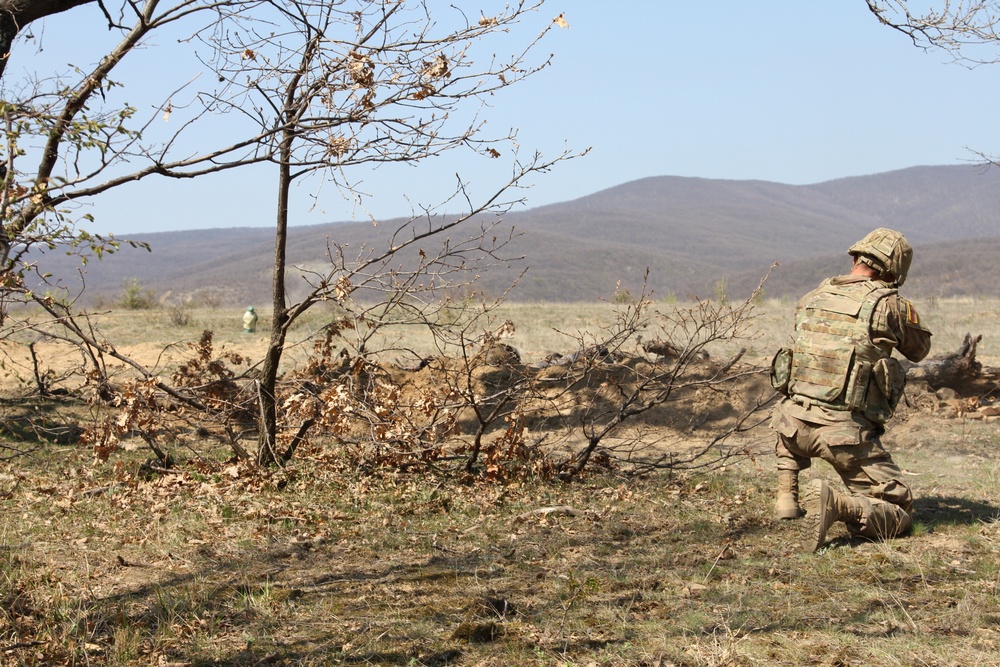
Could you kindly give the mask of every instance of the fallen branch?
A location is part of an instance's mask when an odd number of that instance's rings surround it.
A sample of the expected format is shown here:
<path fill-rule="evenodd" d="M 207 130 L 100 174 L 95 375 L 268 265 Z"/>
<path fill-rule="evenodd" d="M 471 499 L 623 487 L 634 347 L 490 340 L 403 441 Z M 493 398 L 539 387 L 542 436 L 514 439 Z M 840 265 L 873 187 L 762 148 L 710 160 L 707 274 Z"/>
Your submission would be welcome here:
<path fill-rule="evenodd" d="M 962 396 L 980 396 L 993 390 L 997 387 L 998 375 L 997 369 L 985 368 L 976 358 L 977 347 L 983 336 L 967 333 L 961 345 L 956 351 L 929 359 L 908 369 L 906 377 L 910 380 L 923 381 L 934 390 L 950 387 Z"/>

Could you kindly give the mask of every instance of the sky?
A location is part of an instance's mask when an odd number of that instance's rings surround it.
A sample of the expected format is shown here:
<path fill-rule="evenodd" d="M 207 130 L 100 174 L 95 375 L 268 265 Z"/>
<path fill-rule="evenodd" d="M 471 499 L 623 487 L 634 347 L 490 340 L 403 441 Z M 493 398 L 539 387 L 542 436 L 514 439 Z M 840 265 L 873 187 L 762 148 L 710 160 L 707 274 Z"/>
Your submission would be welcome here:
<path fill-rule="evenodd" d="M 633 180 L 662 175 L 807 184 L 922 165 L 951 165 L 976 161 L 976 152 L 1000 155 L 1000 65 L 971 69 L 952 63 L 946 53 L 920 51 L 904 36 L 879 24 L 862 0 L 829 2 L 717 0 L 633 0 L 613 3 L 602 0 L 550 0 L 510 36 L 512 45 L 540 31 L 560 12 L 569 27 L 550 30 L 540 48 L 553 54 L 552 66 L 496 98 L 487 122 L 497 132 L 516 127 L 521 154 L 590 151 L 531 179 L 522 209 L 571 200 Z M 96 218 L 90 231 L 126 236 L 149 232 L 226 227 L 273 227 L 275 201 L 273 169 L 257 169 L 224 176 L 180 182 L 157 179 L 124 187 L 94 200 L 87 210 Z M 509 159 L 490 160 L 460 150 L 447 157 L 412 166 L 356 173 L 369 196 L 366 209 L 380 220 L 408 214 L 414 203 L 432 203 L 451 189 L 457 172 L 482 194 L 510 172 Z M 5 82 L 17 71 L 43 71 L 56 64 L 86 60 L 78 36 L 81 23 L 101 20 L 94 6 L 76 8 L 34 27 L 28 47 L 15 52 Z M 292 225 L 366 219 L 365 214 L 330 188 L 317 199 L 315 182 L 293 193 Z M 165 55 L 177 45 L 152 46 L 134 94 L 170 88 L 192 75 Z M 432 10 L 446 11 L 452 0 L 430 0 Z M 87 42 L 100 50 L 100 39 Z"/>

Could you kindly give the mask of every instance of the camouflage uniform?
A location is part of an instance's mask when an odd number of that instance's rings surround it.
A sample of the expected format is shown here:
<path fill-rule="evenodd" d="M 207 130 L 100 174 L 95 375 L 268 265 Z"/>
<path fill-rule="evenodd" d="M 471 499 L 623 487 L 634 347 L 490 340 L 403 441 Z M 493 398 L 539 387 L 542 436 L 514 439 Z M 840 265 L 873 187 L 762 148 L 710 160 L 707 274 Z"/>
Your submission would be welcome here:
<path fill-rule="evenodd" d="M 912 361 L 920 361 L 929 353 L 931 333 L 924 327 L 912 303 L 899 296 L 893 284 L 863 276 L 853 275 L 830 278 L 800 300 L 796 310 L 796 338 L 785 397 L 776 407 L 770 424 L 776 433 L 777 470 L 792 471 L 796 481 L 798 471 L 810 467 L 812 458 L 822 458 L 834 467 L 858 504 L 857 514 L 844 520 L 852 533 L 874 538 L 891 537 L 909 530 L 913 498 L 898 468 L 879 440 L 902 392 L 906 372 L 891 356 L 893 348 Z"/>

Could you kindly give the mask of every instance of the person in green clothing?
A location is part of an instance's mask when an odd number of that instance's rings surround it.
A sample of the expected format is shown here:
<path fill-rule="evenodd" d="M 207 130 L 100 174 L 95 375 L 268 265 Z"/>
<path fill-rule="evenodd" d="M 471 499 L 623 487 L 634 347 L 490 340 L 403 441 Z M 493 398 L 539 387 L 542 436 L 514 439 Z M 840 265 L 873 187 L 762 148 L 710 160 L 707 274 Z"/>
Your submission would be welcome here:
<path fill-rule="evenodd" d="M 244 333 L 255 333 L 258 320 L 258 316 L 253 306 L 249 306 L 243 316 L 243 329 Z"/>

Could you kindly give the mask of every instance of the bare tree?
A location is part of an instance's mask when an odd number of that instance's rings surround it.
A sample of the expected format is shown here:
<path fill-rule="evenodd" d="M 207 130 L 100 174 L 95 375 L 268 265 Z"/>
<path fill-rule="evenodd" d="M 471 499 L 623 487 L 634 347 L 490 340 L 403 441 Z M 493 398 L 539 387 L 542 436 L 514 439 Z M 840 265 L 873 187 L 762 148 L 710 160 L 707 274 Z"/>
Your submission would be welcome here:
<path fill-rule="evenodd" d="M 869 9 L 882 24 L 907 36 L 915 46 L 927 50 L 940 50 L 948 54 L 955 63 L 969 67 L 1000 63 L 1000 4 L 993 0 L 946 0 L 936 3 L 920 3 L 916 9 L 910 8 L 914 4 L 908 0 L 866 0 Z M 975 149 L 975 154 L 987 165 L 1000 166 L 1000 159 L 994 154 Z"/>
<path fill-rule="evenodd" d="M 994 63 L 1000 60 L 996 47 L 1000 38 L 1000 5 L 991 0 L 944 0 L 937 9 L 933 4 L 920 3 L 919 9 L 913 10 L 908 0 L 866 0 L 869 9 L 883 24 L 908 36 L 916 46 L 927 49 L 938 49 L 946 51 L 957 61 L 970 65 Z"/>
<path fill-rule="evenodd" d="M 77 205 L 111 190 L 153 176 L 182 180 L 265 162 L 275 165 L 276 202 L 271 343 L 253 379 L 259 418 L 258 463 L 275 463 L 295 447 L 279 446 L 277 377 L 291 326 L 316 303 L 333 301 L 358 322 L 372 323 L 376 313 L 430 307 L 471 283 L 488 264 L 505 261 L 503 250 L 511 234 L 496 216 L 522 200 L 518 189 L 528 175 L 542 172 L 571 155 L 518 157 L 515 130 L 485 134 L 485 119 L 498 93 L 545 68 L 549 58 L 531 56 L 540 39 L 555 23 L 542 19 L 537 33 L 503 59 L 493 54 L 491 40 L 508 41 L 512 26 L 538 13 L 543 1 L 521 2 L 471 16 L 454 6 L 442 9 L 420 1 L 356 0 L 335 3 L 306 0 L 170 0 L 147 0 L 140 4 L 124 3 L 114 11 L 97 2 L 119 40 L 96 66 L 70 74 L 74 79 L 36 79 L 20 87 L 6 86 L 0 110 L 6 129 L 4 185 L 0 207 L 0 271 L 4 276 L 4 298 L 33 301 L 78 344 L 93 367 L 101 370 L 103 358 L 116 358 L 135 370 L 144 386 L 200 410 L 211 406 L 187 386 L 173 386 L 121 353 L 75 312 L 76 294 L 63 293 L 56 299 L 28 282 L 48 280 L 29 252 L 67 246 L 98 257 L 116 250 L 120 241 L 85 232 Z M 305 296 L 290 302 L 285 251 L 294 184 L 311 176 L 318 193 L 331 187 L 363 206 L 365 197 L 356 185 L 368 170 L 386 163 L 414 164 L 452 150 L 474 151 L 486 160 L 510 159 L 510 177 L 477 197 L 460 176 L 446 201 L 417 204 L 410 219 L 390 233 L 385 243 L 350 249 L 331 240 L 328 270 L 306 273 Z M 170 117 L 178 91 L 165 91 L 146 118 L 133 107 L 115 102 L 113 72 L 154 34 L 165 31 L 197 40 L 202 66 L 212 74 L 208 87 L 188 90 L 184 121 L 171 133 L 153 132 L 152 119 Z M 74 3 L 28 3 L 32 9 L 9 2 L 7 14 L 18 28 L 31 19 L 74 7 Z M 221 114 L 228 130 L 189 148 L 184 137 L 199 123 Z M 311 423 L 307 418 L 289 437 L 297 443 Z M 46 322 L 19 324 L 18 329 L 48 330 Z"/>
<path fill-rule="evenodd" d="M 196 395 L 173 389 L 159 378 L 159 369 L 145 367 L 123 354 L 92 325 L 85 311 L 78 308 L 78 298 L 85 287 L 84 274 L 77 285 L 54 279 L 44 271 L 44 251 L 76 252 L 83 261 L 115 252 L 122 241 L 93 234 L 86 229 L 94 218 L 79 207 L 106 192 L 151 177 L 191 178 L 267 160 L 265 138 L 249 134 L 239 138 L 219 137 L 215 144 L 196 152 L 178 146 L 183 135 L 211 112 L 208 108 L 191 114 L 186 122 L 163 135 L 150 130 L 153 120 L 169 111 L 171 91 L 164 91 L 146 118 L 114 93 L 123 84 L 112 77 L 121 63 L 132 59 L 152 34 L 190 24 L 202 26 L 217 22 L 222 3 L 187 0 L 165 3 L 156 0 L 112 6 L 101 3 L 24 1 L 0 4 L 0 23 L 9 28 L 3 38 L 12 40 L 30 21 L 64 11 L 103 11 L 112 40 L 104 57 L 90 67 L 76 67 L 65 73 L 37 73 L 13 82 L 6 68 L 0 83 L 0 121 L 4 130 L 0 144 L 0 337 L 17 340 L 25 332 L 70 344 L 80 351 L 79 375 L 101 401 L 137 404 L 138 392 L 127 395 L 114 390 L 108 376 L 107 359 L 116 359 L 138 375 L 137 387 L 158 391 L 192 407 L 204 405 Z M 17 317 L 8 317 L 10 305 L 20 302 L 35 308 L 17 308 Z M 5 51 L 2 64 L 6 66 L 10 53 Z M 158 456 L 164 456 L 149 440 Z"/>
<path fill-rule="evenodd" d="M 492 234 L 493 223 L 472 227 L 471 234 L 459 244 L 449 237 L 437 253 L 428 253 L 427 244 L 461 229 L 484 214 L 506 211 L 519 198 L 508 195 L 528 174 L 546 170 L 566 154 L 547 161 L 536 155 L 525 162 L 514 161 L 511 177 L 491 194 L 475 201 L 461 179 L 447 204 L 460 210 L 445 214 L 444 204 L 421 207 L 382 247 L 370 247 L 351 257 L 336 243 L 331 246 L 329 271 L 312 276 L 306 296 L 290 304 L 286 284 L 286 244 L 292 183 L 320 171 L 344 192 L 357 193 L 351 169 L 386 163 L 415 163 L 455 149 L 475 150 L 489 160 L 501 157 L 498 148 L 515 141 L 515 134 L 485 135 L 482 115 L 491 96 L 539 71 L 548 61 L 529 63 L 526 56 L 548 28 L 506 60 L 485 53 L 482 44 L 539 9 L 541 2 L 510 4 L 495 14 L 469 17 L 457 8 L 432 10 L 425 2 L 380 2 L 338 3 L 276 0 L 258 4 L 250 21 L 235 19 L 232 26 L 216 26 L 200 35 L 221 59 L 212 66 L 229 83 L 221 95 L 208 100 L 209 107 L 246 115 L 258 128 L 259 137 L 271 133 L 267 152 L 277 166 L 277 204 L 271 336 L 259 379 L 261 425 L 257 459 L 262 465 L 279 461 L 276 387 L 280 363 L 290 327 L 314 304 L 332 299 L 346 305 L 349 294 L 360 289 L 376 294 L 376 302 L 393 303 L 401 296 L 427 298 L 429 293 L 451 291 L 474 276 L 483 261 L 495 260 L 504 242 Z"/>
<path fill-rule="evenodd" d="M 140 4 L 124 3 L 114 20 L 102 4 L 111 32 L 119 37 L 103 59 L 88 69 L 79 68 L 66 74 L 36 77 L 14 83 L 4 77 L 0 98 L 0 121 L 4 125 L 3 160 L 0 171 L 0 272 L 7 276 L 6 293 L 25 293 L 20 281 L 31 269 L 26 260 L 32 250 L 68 247 L 100 256 L 118 249 L 119 241 L 89 233 L 84 227 L 93 217 L 80 212 L 79 205 L 104 193 L 150 177 L 193 178 L 271 159 L 266 149 L 270 131 L 263 136 L 219 137 L 215 145 L 202 145 L 196 153 L 180 146 L 182 136 L 215 109 L 207 108 L 193 114 L 178 128 L 164 136 L 149 137 L 152 120 L 170 111 L 171 91 L 164 91 L 149 115 L 141 118 L 136 107 L 123 103 L 112 92 L 121 85 L 112 74 L 157 32 L 197 22 L 198 17 L 215 24 L 222 8 L 239 3 L 181 0 L 170 3 L 148 0 Z M 9 4 L 22 13 L 9 14 L 21 28 L 22 22 L 88 3 L 29 2 Z M 87 11 L 92 7 L 77 7 L 74 11 Z"/>

